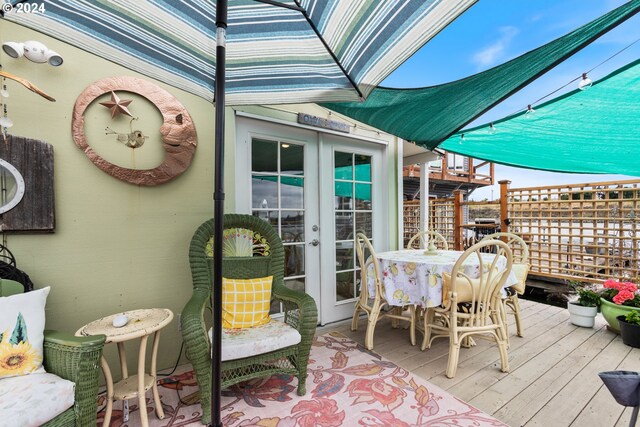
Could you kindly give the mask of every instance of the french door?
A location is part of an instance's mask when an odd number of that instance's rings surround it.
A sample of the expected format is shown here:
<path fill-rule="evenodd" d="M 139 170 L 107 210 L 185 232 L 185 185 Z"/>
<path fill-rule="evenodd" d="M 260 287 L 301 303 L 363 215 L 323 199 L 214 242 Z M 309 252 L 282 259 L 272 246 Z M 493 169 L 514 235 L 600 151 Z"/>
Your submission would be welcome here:
<path fill-rule="evenodd" d="M 384 244 L 386 214 L 383 185 L 385 174 L 382 158 L 386 147 L 382 145 L 244 117 L 237 117 L 237 132 L 235 182 L 236 190 L 236 211 L 249 212 L 270 222 L 281 236 L 285 249 L 285 283 L 288 287 L 306 292 L 314 298 L 318 306 L 320 323 L 327 323 L 348 318 L 352 315 L 355 301 L 360 291 L 360 274 L 355 255 L 354 241 L 356 232 L 362 231 L 377 244 Z M 272 307 L 272 314 L 277 314 L 279 307 Z"/>

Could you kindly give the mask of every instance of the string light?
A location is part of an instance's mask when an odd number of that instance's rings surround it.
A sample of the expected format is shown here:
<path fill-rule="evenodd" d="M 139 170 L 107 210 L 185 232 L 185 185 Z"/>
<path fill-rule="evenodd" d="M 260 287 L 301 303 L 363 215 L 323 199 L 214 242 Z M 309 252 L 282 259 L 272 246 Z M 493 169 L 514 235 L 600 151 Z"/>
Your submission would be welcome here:
<path fill-rule="evenodd" d="M 582 75 L 582 79 L 580 81 L 578 85 L 578 89 L 583 90 L 587 89 L 592 86 L 592 81 L 589 77 L 588 79 L 587 73 L 583 73 Z"/>
<path fill-rule="evenodd" d="M 459 142 L 459 144 L 462 144 L 464 139 L 464 134 L 461 134 Z"/>
<path fill-rule="evenodd" d="M 496 129 L 493 123 L 490 123 L 488 133 L 492 135 L 496 133 Z"/>
<path fill-rule="evenodd" d="M 527 106 L 527 110 L 525 113 L 525 117 L 532 117 L 535 113 L 536 112 L 533 108 L 531 104 L 528 104 Z"/>

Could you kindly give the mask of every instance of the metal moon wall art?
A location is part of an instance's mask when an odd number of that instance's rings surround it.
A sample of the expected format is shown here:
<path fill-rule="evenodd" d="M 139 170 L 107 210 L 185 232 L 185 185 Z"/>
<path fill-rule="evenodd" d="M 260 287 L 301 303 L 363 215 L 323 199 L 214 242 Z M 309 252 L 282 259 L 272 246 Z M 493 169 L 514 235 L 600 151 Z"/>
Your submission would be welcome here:
<path fill-rule="evenodd" d="M 183 105 L 170 93 L 154 84 L 138 78 L 127 76 L 119 76 L 99 80 L 87 87 L 79 96 L 74 106 L 72 120 L 72 135 L 75 143 L 98 168 L 119 179 L 136 185 L 153 186 L 165 183 L 179 176 L 189 167 L 197 145 L 196 131 L 191 117 Z M 105 134 L 110 136 L 110 140 L 128 150 L 136 150 L 144 144 L 153 144 L 155 140 L 140 129 L 142 120 L 131 113 L 129 109 L 133 110 L 130 100 L 124 99 L 127 92 L 136 94 L 152 103 L 159 111 L 162 117 L 162 124 L 159 130 L 162 146 L 165 153 L 163 162 L 153 169 L 134 169 L 115 165 L 104 158 L 89 145 L 85 129 L 85 111 L 96 99 L 106 94 L 110 94 L 112 100 L 99 103 L 109 109 L 112 119 L 121 114 L 131 116 L 128 128 L 123 129 L 114 125 L 105 127 Z"/>

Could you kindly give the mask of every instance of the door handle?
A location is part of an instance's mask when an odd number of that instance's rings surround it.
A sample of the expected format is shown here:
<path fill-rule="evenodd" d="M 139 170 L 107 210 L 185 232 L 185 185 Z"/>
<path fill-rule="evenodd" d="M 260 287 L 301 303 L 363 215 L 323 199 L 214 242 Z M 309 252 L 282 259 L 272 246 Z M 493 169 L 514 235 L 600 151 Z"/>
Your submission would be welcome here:
<path fill-rule="evenodd" d="M 308 244 L 314 246 L 318 246 L 320 242 L 319 241 L 318 239 L 314 239 Z"/>

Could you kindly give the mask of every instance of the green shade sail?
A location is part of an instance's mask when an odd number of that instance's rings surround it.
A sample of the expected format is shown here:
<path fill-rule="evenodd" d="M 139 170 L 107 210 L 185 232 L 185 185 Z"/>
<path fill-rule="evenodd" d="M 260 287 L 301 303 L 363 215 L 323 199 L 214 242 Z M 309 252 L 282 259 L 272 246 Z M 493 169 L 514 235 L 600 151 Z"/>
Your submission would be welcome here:
<path fill-rule="evenodd" d="M 496 67 L 460 80 L 436 86 L 414 89 L 395 89 L 379 87 L 373 90 L 364 103 L 323 103 L 322 105 L 332 110 L 392 134 L 430 149 L 434 148 L 451 135 L 494 106 L 605 33 L 640 11 L 640 0 L 632 0 L 568 34 Z"/>
<path fill-rule="evenodd" d="M 538 106 L 534 106 L 535 113 L 520 113 L 495 122 L 493 131 L 488 124 L 473 128 L 455 135 L 446 140 L 440 147 L 448 151 L 507 165 L 560 172 L 589 173 L 613 173 L 640 176 L 640 60 L 636 60 L 593 84 L 590 88 L 583 90 L 578 89 Z"/>

